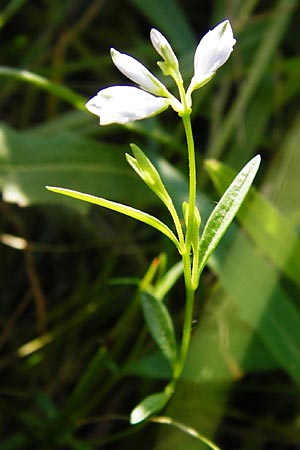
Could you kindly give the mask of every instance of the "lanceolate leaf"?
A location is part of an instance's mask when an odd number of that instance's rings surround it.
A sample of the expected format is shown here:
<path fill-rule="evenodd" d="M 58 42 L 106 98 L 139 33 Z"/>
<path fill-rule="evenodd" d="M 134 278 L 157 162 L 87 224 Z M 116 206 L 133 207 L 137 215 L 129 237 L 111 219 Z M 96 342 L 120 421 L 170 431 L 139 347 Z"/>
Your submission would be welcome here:
<path fill-rule="evenodd" d="M 241 170 L 224 194 L 211 214 L 206 224 L 202 234 L 199 246 L 199 260 L 198 275 L 199 277 L 209 258 L 234 218 L 249 190 L 258 169 L 260 162 L 260 156 L 257 155 Z"/>
<path fill-rule="evenodd" d="M 131 166 L 136 172 L 156 195 L 167 205 L 172 201 L 165 187 L 157 170 L 150 160 L 146 156 L 140 148 L 134 144 L 130 144 L 134 155 L 134 159 L 130 154 L 126 154 L 126 158 L 128 162 Z"/>
<path fill-rule="evenodd" d="M 174 234 L 165 224 L 155 217 L 137 209 L 122 204 L 107 200 L 102 198 L 87 194 L 63 188 L 47 186 L 47 189 L 51 191 L 87 202 L 101 206 L 110 209 L 128 216 L 147 224 L 155 228 L 159 231 L 165 235 L 178 247 L 178 242 Z"/>
<path fill-rule="evenodd" d="M 300 278 L 300 242 L 296 231 L 286 216 L 285 216 L 269 201 L 253 188 L 250 189 L 251 201 L 244 204 L 238 212 L 237 218 L 258 247 L 260 252 L 263 252 L 266 256 L 272 260 L 276 267 L 297 284 Z M 227 166 L 214 160 L 207 161 L 206 167 L 215 186 L 221 196 L 227 187 L 234 177 L 234 172 Z"/>
<path fill-rule="evenodd" d="M 167 309 L 163 303 L 150 294 L 142 291 L 141 299 L 144 316 L 149 330 L 153 338 L 166 358 L 167 358 L 172 367 L 176 360 L 177 351 L 175 334 L 172 320 Z"/>
<path fill-rule="evenodd" d="M 132 410 L 130 417 L 130 422 L 132 425 L 140 423 L 145 420 L 150 416 L 155 413 L 159 412 L 166 404 L 170 398 L 170 394 L 166 392 L 158 392 L 160 393 L 153 394 L 147 397 Z"/>

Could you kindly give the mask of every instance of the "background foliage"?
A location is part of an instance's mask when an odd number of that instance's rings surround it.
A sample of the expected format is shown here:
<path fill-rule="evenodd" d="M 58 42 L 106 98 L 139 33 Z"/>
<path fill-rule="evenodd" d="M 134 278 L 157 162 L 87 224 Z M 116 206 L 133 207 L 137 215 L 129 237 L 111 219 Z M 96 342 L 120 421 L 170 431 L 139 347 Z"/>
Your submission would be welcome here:
<path fill-rule="evenodd" d="M 262 166 L 250 196 L 205 271 L 197 298 L 192 345 L 183 378 L 165 414 L 214 440 L 222 449 L 265 450 L 290 450 L 299 448 L 300 315 L 299 293 L 300 273 L 300 179 L 300 115 L 299 1 L 295 0 L 216 0 L 212 1 L 180 0 L 78 0 L 50 1 L 2 0 L 0 7 L 1 59 L 0 76 L 1 126 L 0 130 L 1 246 L 0 360 L 1 376 L 1 449 L 121 449 L 194 450 L 207 447 L 179 428 L 155 423 L 130 428 L 127 415 L 139 400 L 156 389 L 168 375 L 170 370 L 150 339 L 143 320 L 138 292 L 140 282 L 164 289 L 179 333 L 184 305 L 184 289 L 176 263 L 178 258 L 167 241 L 154 230 L 111 212 L 47 192 L 44 185 L 55 185 L 79 190 L 136 206 L 164 217 L 164 211 L 127 165 L 124 156 L 130 142 L 138 143 L 155 161 L 178 206 L 186 197 L 186 154 L 182 127 L 170 110 L 153 119 L 125 126 L 98 127 L 97 119 L 84 110 L 85 101 L 103 87 L 127 82 L 112 64 L 108 48 L 113 47 L 139 58 L 154 71 L 156 56 L 148 38 L 151 27 L 157 28 L 168 37 L 179 57 L 185 78 L 191 77 L 193 52 L 201 36 L 211 27 L 228 16 L 238 41 L 229 62 L 220 70 L 214 80 L 196 94 L 193 121 L 198 152 L 200 210 L 205 219 L 233 175 L 255 154 L 262 154 Z M 168 285 L 161 284 L 166 272 Z"/>

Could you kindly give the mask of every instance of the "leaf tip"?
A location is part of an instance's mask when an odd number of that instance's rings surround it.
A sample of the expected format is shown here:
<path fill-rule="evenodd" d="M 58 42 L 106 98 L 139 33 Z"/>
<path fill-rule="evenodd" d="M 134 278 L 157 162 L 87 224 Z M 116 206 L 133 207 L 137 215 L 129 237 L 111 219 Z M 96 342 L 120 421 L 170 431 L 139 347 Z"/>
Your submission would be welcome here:
<path fill-rule="evenodd" d="M 147 397 L 140 403 L 134 408 L 130 415 L 130 425 L 136 425 L 144 421 L 148 418 L 155 413 L 159 412 L 166 404 L 171 396 L 171 392 L 158 392 Z"/>
<path fill-rule="evenodd" d="M 253 158 L 253 162 L 254 160 L 258 166 L 259 166 L 259 165 L 261 161 L 261 156 L 262 155 L 258 154 Z"/>
<path fill-rule="evenodd" d="M 54 186 L 45 186 L 45 188 L 49 191 L 57 193 L 61 193 L 62 191 L 66 191 L 66 189 Z"/>
<path fill-rule="evenodd" d="M 137 424 L 142 422 L 146 418 L 142 407 L 138 405 L 131 413 L 130 416 L 130 424 L 133 425 L 137 425 Z"/>
<path fill-rule="evenodd" d="M 252 169 L 253 176 L 255 176 L 259 168 L 261 161 L 261 156 L 262 155 L 258 154 L 250 160 L 248 164 L 248 167 L 252 167 L 251 171 Z"/>

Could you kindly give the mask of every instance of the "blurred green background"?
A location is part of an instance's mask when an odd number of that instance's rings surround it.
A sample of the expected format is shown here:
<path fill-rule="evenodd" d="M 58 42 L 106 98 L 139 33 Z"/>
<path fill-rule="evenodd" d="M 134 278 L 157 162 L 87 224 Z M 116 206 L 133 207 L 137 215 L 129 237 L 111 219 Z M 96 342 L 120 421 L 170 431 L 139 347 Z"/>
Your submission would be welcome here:
<path fill-rule="evenodd" d="M 97 449 L 201 450 L 208 447 L 177 427 L 154 423 L 130 428 L 128 421 L 130 410 L 145 396 L 163 386 L 170 372 L 145 328 L 139 302 L 138 285 L 151 268 L 158 266 L 157 280 L 173 266 L 174 279 L 165 298 L 180 336 L 184 307 L 184 286 L 176 270 L 178 257 L 170 244 L 153 229 L 120 215 L 48 192 L 43 186 L 52 185 L 75 189 L 138 207 L 168 220 L 163 208 L 129 168 L 123 155 L 134 141 L 154 160 L 178 206 L 187 196 L 186 150 L 182 125 L 174 113 L 167 111 L 155 118 L 124 126 L 99 127 L 97 118 L 85 111 L 84 103 L 104 86 L 128 83 L 111 62 L 109 48 L 114 47 L 141 60 L 173 89 L 171 83 L 157 72 L 157 56 L 148 38 L 152 26 L 167 36 L 177 54 L 187 85 L 193 72 L 193 53 L 202 35 L 225 18 L 229 18 L 238 41 L 228 63 L 219 70 L 214 80 L 194 95 L 193 124 L 197 149 L 199 205 L 204 221 L 229 181 L 220 176 L 221 166 L 205 160 L 217 159 L 236 172 L 255 154 L 262 154 L 262 164 L 253 190 L 204 273 L 196 301 L 192 343 L 185 371 L 176 394 L 163 413 L 205 435 L 225 450 L 294 450 L 300 447 L 300 174 L 300 3 L 296 0 L 88 0 L 0 1 L 0 186 L 1 192 L 0 215 L 0 347 L 0 450 Z"/>

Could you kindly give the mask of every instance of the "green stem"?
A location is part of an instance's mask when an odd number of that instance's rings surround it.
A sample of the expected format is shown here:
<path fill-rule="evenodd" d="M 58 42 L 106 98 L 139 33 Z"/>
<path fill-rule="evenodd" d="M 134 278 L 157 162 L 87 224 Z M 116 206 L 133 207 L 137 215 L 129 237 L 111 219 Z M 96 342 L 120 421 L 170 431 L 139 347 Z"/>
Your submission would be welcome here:
<path fill-rule="evenodd" d="M 194 297 L 195 290 L 187 287 L 186 290 L 186 303 L 183 330 L 182 340 L 178 359 L 177 359 L 174 370 L 171 385 L 174 389 L 176 383 L 180 377 L 182 373 L 185 363 L 187 355 L 189 348 L 191 336 L 192 326 L 193 313 Z"/>
<path fill-rule="evenodd" d="M 188 151 L 189 167 L 189 209 L 187 229 L 186 236 L 186 252 L 190 253 L 191 249 L 193 233 L 194 229 L 194 218 L 196 202 L 196 172 L 195 153 L 194 142 L 191 124 L 190 114 L 186 114 L 182 116 L 182 118 L 186 135 Z"/>
<path fill-rule="evenodd" d="M 192 243 L 192 236 L 194 228 L 194 218 L 196 202 L 196 173 L 195 150 L 194 141 L 190 115 L 192 111 L 188 105 L 185 91 L 182 83 L 178 83 L 178 87 L 182 104 L 184 111 L 181 115 L 183 122 L 187 143 L 188 152 L 189 170 L 189 209 L 187 229 L 186 238 L 186 249 L 187 253 L 190 252 Z"/>
<path fill-rule="evenodd" d="M 193 275 L 196 257 L 197 253 L 197 249 L 193 249 L 192 243 L 197 241 L 194 236 L 195 230 L 194 224 L 195 218 L 196 196 L 196 172 L 195 151 L 193 135 L 190 116 L 190 112 L 186 104 L 186 100 L 185 96 L 181 91 L 181 98 L 186 111 L 182 116 L 186 137 L 188 150 L 189 170 L 189 205 L 187 227 L 185 243 L 185 248 L 182 257 L 183 261 L 186 290 L 186 298 L 185 313 L 181 345 L 178 358 L 175 365 L 172 379 L 170 386 L 173 390 L 181 375 L 184 367 L 189 348 L 191 336 L 194 300 L 196 286 L 193 280 Z"/>

